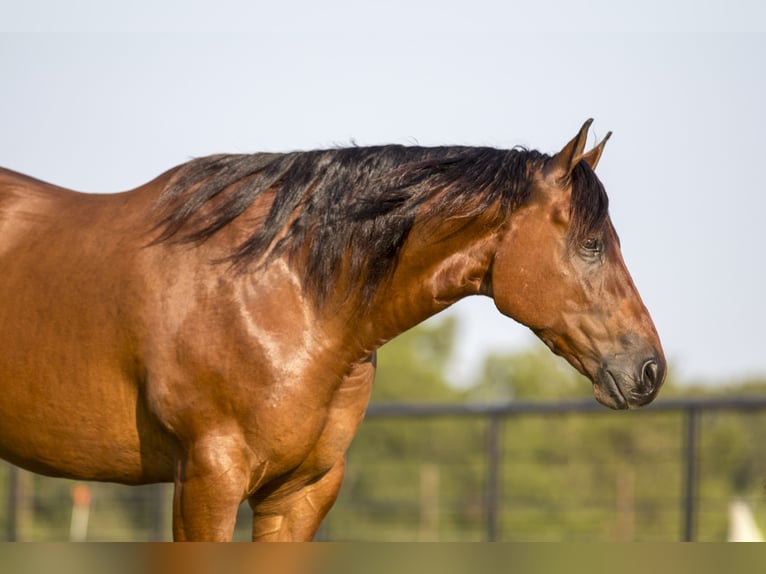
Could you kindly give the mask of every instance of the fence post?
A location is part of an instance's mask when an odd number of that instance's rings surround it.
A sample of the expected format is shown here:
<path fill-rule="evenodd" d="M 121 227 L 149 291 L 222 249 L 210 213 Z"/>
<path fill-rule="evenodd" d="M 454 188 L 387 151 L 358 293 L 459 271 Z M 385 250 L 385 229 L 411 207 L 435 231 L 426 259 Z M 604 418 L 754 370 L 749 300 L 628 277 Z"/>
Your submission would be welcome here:
<path fill-rule="evenodd" d="M 684 435 L 684 472 L 683 511 L 683 525 L 682 540 L 688 542 L 695 541 L 696 531 L 698 481 L 697 446 L 698 422 L 699 414 L 697 408 L 689 407 L 686 411 Z"/>
<path fill-rule="evenodd" d="M 496 542 L 499 538 L 500 471 L 501 461 L 501 443 L 502 417 L 496 415 L 489 417 L 487 436 L 487 485 L 485 505 L 486 509 L 486 536 L 488 542 Z"/>
<path fill-rule="evenodd" d="M 8 475 L 8 479 L 7 494 L 6 498 L 7 504 L 6 527 L 5 540 L 9 542 L 15 542 L 19 540 L 18 528 L 19 522 L 19 500 L 20 486 L 19 469 L 14 465 L 8 463 L 5 464 Z"/>

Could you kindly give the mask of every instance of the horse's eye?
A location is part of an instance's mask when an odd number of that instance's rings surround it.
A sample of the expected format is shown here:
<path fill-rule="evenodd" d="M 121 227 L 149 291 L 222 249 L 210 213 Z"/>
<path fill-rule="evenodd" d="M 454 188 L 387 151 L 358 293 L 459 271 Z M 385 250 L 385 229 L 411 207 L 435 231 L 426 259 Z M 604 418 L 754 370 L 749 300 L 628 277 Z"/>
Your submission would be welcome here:
<path fill-rule="evenodd" d="M 598 255 L 602 253 L 604 248 L 603 243 L 599 238 L 591 237 L 587 238 L 581 242 L 581 247 L 583 251 L 586 255 L 591 256 Z"/>

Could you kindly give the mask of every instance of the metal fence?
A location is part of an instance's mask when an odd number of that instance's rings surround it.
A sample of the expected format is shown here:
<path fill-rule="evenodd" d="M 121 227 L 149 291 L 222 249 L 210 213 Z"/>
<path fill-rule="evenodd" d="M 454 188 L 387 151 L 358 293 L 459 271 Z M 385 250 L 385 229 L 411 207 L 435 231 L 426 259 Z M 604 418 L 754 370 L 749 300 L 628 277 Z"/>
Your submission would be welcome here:
<path fill-rule="evenodd" d="M 5 505 L 0 507 L 0 516 L 4 523 L 5 540 L 57 540 L 80 539 L 111 540 L 168 540 L 170 536 L 170 509 L 173 488 L 169 485 L 134 487 L 105 484 L 87 484 L 40 477 L 5 464 L 0 469 L 0 487 L 5 489 Z M 514 466 L 503 440 L 505 428 L 514 421 L 536 417 L 579 416 L 591 419 L 611 412 L 589 399 L 549 402 L 514 402 L 503 404 L 372 404 L 367 411 L 367 420 L 394 424 L 398 421 L 437 421 L 450 419 L 483 421 L 485 430 L 481 451 L 483 480 L 481 522 L 477 537 L 488 541 L 507 540 L 500 517 L 505 499 L 514 493 L 502 492 L 502 470 Z M 728 398 L 666 398 L 641 410 L 641 417 L 657 413 L 674 413 L 682 422 L 677 440 L 681 446 L 672 453 L 680 468 L 680 496 L 677 501 L 678 540 L 690 541 L 697 539 L 701 453 L 699 448 L 701 423 L 705 417 L 726 411 L 737 417 L 766 411 L 766 396 Z M 353 533 L 336 536 L 331 514 L 327 525 L 320 530 L 319 539 L 353 539 Z M 236 533 L 239 540 L 247 539 L 249 528 L 247 504 L 243 506 Z M 356 462 L 352 448 L 348 464 L 348 473 L 353 474 Z M 61 497 L 71 498 L 71 505 L 61 505 Z M 119 517 L 110 506 L 120 506 Z M 351 500 L 345 507 L 354 506 Z"/>
<path fill-rule="evenodd" d="M 591 399 L 550 402 L 515 402 L 499 405 L 452 404 L 448 405 L 428 404 L 374 404 L 369 407 L 367 418 L 413 417 L 418 418 L 465 417 L 479 417 L 488 420 L 485 457 L 487 469 L 485 499 L 485 541 L 496 541 L 502 539 L 499 524 L 501 469 L 504 463 L 501 440 L 503 425 L 508 419 L 533 415 L 559 415 L 582 414 L 597 416 L 610 412 Z M 766 410 L 766 396 L 742 396 L 727 398 L 673 398 L 661 400 L 642 409 L 644 413 L 671 412 L 678 413 L 683 417 L 682 456 L 682 488 L 679 533 L 680 541 L 695 541 L 698 510 L 700 456 L 698 450 L 701 418 L 707 413 L 726 411 L 741 413 Z M 766 476 L 764 476 L 764 489 L 766 489 Z M 766 457 L 765 444 L 763 456 Z"/>

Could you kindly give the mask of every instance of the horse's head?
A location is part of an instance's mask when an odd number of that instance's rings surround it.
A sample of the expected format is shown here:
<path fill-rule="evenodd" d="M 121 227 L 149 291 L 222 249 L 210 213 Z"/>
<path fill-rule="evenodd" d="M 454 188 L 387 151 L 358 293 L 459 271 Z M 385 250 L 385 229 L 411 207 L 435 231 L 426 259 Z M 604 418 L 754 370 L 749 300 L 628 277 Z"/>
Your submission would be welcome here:
<path fill-rule="evenodd" d="M 622 259 L 619 241 L 607 213 L 607 199 L 602 185 L 593 172 L 601 155 L 606 138 L 591 151 L 584 153 L 590 119 L 571 142 L 531 174 L 531 188 L 528 201 L 514 212 L 501 239 L 492 268 L 491 289 L 498 310 L 531 328 L 555 353 L 561 355 L 592 381 L 596 400 L 616 410 L 641 406 L 654 399 L 664 379 L 666 364 L 657 332 Z"/>

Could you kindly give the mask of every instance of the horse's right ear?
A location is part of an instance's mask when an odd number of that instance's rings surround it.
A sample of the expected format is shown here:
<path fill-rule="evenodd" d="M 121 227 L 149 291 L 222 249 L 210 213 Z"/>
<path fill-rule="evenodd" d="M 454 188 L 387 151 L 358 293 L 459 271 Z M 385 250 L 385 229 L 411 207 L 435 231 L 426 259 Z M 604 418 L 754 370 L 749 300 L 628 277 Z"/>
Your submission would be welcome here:
<path fill-rule="evenodd" d="M 566 181 L 577 163 L 582 159 L 587 139 L 589 128 L 593 121 L 591 117 L 583 125 L 576 136 L 565 145 L 562 150 L 550 159 L 545 168 L 546 175 L 549 174 L 556 176 L 559 181 Z"/>

